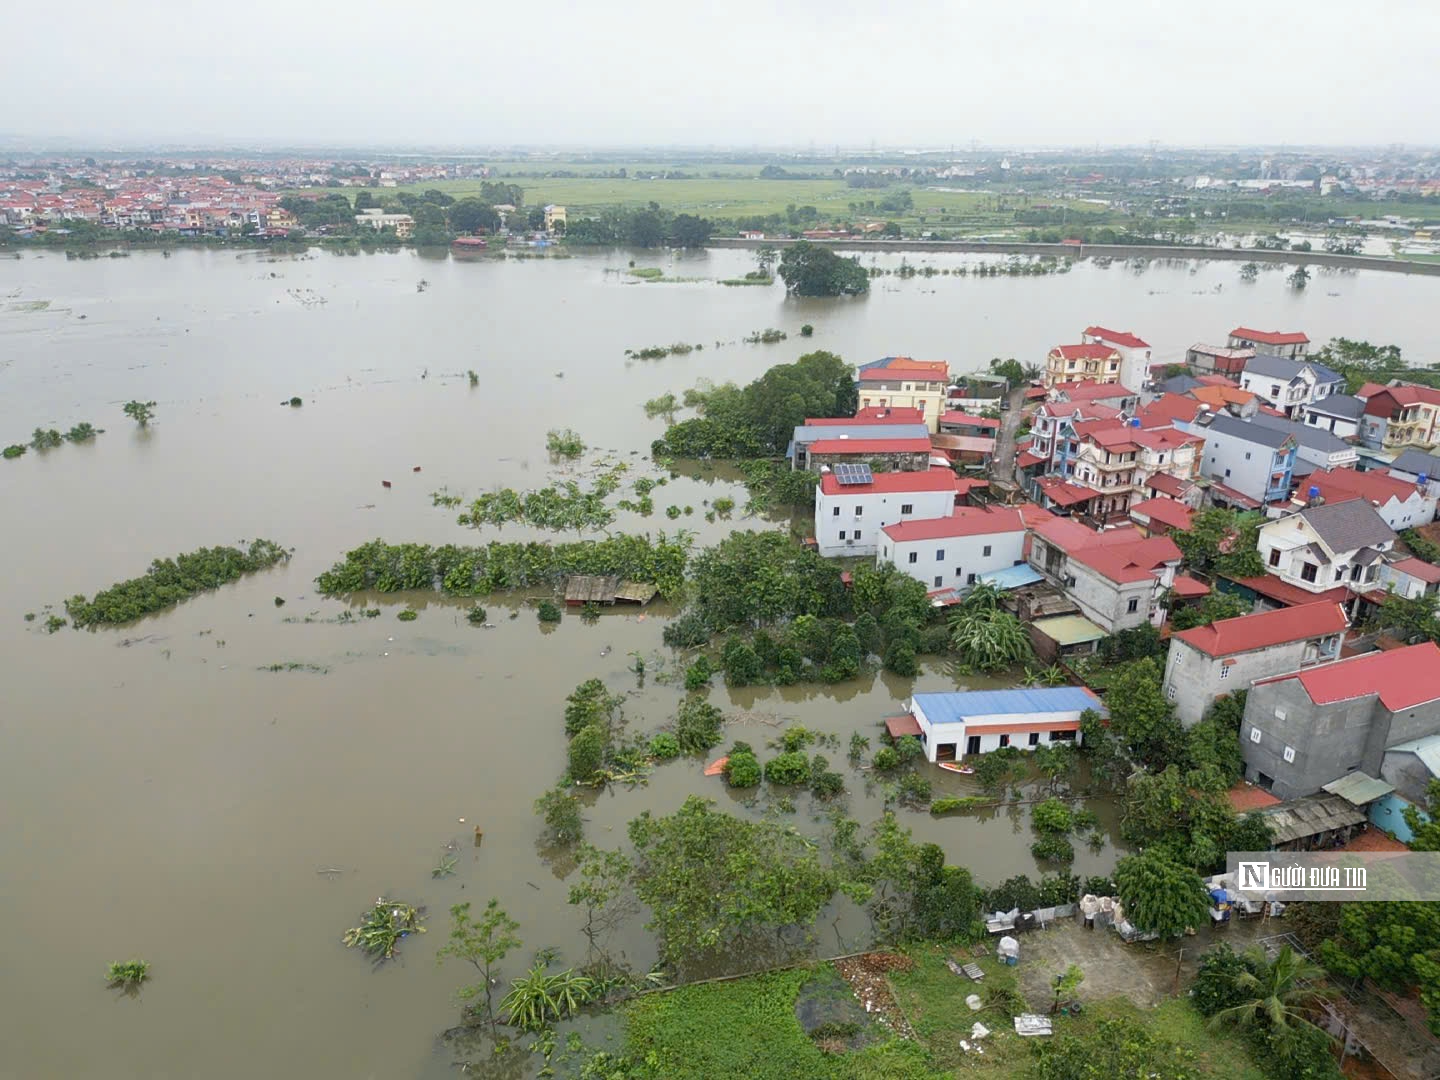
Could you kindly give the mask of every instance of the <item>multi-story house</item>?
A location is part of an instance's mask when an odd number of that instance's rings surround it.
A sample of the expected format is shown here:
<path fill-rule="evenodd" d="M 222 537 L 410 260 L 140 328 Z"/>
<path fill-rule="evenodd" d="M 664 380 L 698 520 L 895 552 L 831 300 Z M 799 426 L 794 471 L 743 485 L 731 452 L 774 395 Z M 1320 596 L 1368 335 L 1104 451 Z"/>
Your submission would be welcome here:
<path fill-rule="evenodd" d="M 1085 617 L 1110 634 L 1149 623 L 1160 626 L 1166 613 L 1159 601 L 1174 583 L 1182 553 L 1169 537 L 1142 538 L 1135 529 L 1099 533 L 1067 518 L 1057 518 L 1034 525 L 1027 559 L 1033 567 L 1066 593 Z"/>
<path fill-rule="evenodd" d="M 1335 602 L 1318 602 L 1226 619 L 1172 634 L 1164 675 L 1164 693 L 1187 728 L 1200 721 L 1218 696 L 1248 689 L 1254 680 L 1297 670 L 1338 659 L 1349 622 L 1343 608 Z"/>
<path fill-rule="evenodd" d="M 1196 343 L 1187 350 L 1184 363 L 1196 374 L 1216 374 L 1235 379 L 1243 372 L 1248 361 L 1254 358 L 1256 351 L 1252 348 L 1234 348 Z"/>
<path fill-rule="evenodd" d="M 1257 681 L 1249 691 L 1240 735 L 1246 778 L 1286 800 L 1311 794 L 1337 779 L 1356 771 L 1380 777 L 1388 752 L 1440 732 L 1440 647 L 1427 642 L 1399 649 L 1369 653 Z"/>
<path fill-rule="evenodd" d="M 1306 406 L 1304 410 L 1303 420 L 1306 425 L 1329 432 L 1339 438 L 1350 438 L 1358 435 L 1366 403 L 1356 396 L 1337 393 L 1332 394 Z"/>
<path fill-rule="evenodd" d="M 1350 468 L 1339 468 L 1331 470 L 1315 470 L 1300 483 L 1307 503 L 1318 497 L 1328 503 L 1337 503 L 1352 499 L 1360 499 L 1370 504 L 1391 529 L 1398 531 L 1434 522 L 1438 501 L 1425 487 L 1374 471 L 1362 473 Z"/>
<path fill-rule="evenodd" d="M 1111 345 L 1087 343 L 1082 344 L 1056 346 L 1047 354 L 1044 381 L 1046 389 L 1065 382 L 1096 382 L 1104 384 L 1120 383 L 1121 355 Z"/>
<path fill-rule="evenodd" d="M 1213 415 L 1190 424 L 1176 423 L 1177 427 L 1205 439 L 1200 473 L 1212 481 L 1212 497 L 1226 504 L 1249 509 L 1289 498 L 1298 445 L 1293 435 L 1224 415 Z"/>
<path fill-rule="evenodd" d="M 1237 327 L 1228 335 L 1228 347 L 1232 349 L 1252 349 L 1256 354 L 1294 359 L 1305 356 L 1308 350 L 1309 340 L 1305 334 L 1297 332 L 1260 331 L 1244 327 Z"/>
<path fill-rule="evenodd" d="M 1072 476 L 1079 443 L 1075 425 L 1100 420 L 1117 421 L 1121 415 L 1118 409 L 1105 405 L 1046 401 L 1038 407 L 1032 417 L 1031 441 L 1025 452 L 1035 459 L 1024 464 L 1041 466 L 1039 475 Z"/>
<path fill-rule="evenodd" d="M 1090 326 L 1085 329 L 1082 336 L 1084 342 L 1113 348 L 1120 358 L 1119 382 L 1126 387 L 1136 391 L 1143 389 L 1150 381 L 1151 355 L 1151 345 L 1130 332 L 1119 332 L 1098 326 Z"/>
<path fill-rule="evenodd" d="M 945 411 L 949 376 L 948 364 L 943 361 L 919 361 L 906 357 L 888 357 L 859 366 L 858 372 L 859 404 L 862 409 L 873 407 L 893 407 L 919 409 L 927 427 L 932 434 L 937 432 L 941 414 Z"/>
<path fill-rule="evenodd" d="M 1341 502 L 1319 502 L 1266 523 L 1260 528 L 1257 546 L 1269 574 L 1309 594 L 1320 594 L 1341 586 L 1360 592 L 1369 591 L 1379 581 L 1380 565 L 1386 552 L 1393 550 L 1397 535 L 1368 501 L 1354 497 Z"/>
<path fill-rule="evenodd" d="M 957 507 L 950 516 L 930 519 L 909 519 L 883 527 L 876 565 L 889 564 L 924 584 L 928 591 L 950 590 L 962 595 L 975 584 L 979 575 L 1007 569 L 1025 562 L 1026 525 L 1019 511 L 1007 508 L 975 507 Z"/>
<path fill-rule="evenodd" d="M 948 517 L 955 509 L 960 486 L 952 469 L 934 468 L 920 472 L 873 473 L 867 466 L 844 465 L 823 473 L 815 495 L 815 537 L 819 553 L 827 557 L 876 555 L 883 527 L 902 521 Z"/>
<path fill-rule="evenodd" d="M 1128 521 L 1128 510 L 1138 491 L 1142 491 L 1143 480 L 1138 474 L 1138 459 L 1141 448 L 1133 437 L 1139 431 L 1126 426 L 1117 426 L 1090 432 L 1080 438 L 1074 473 L 1074 482 L 1097 492 L 1097 497 L 1088 503 L 1087 513 L 1099 525 Z"/>
<path fill-rule="evenodd" d="M 1348 467 L 1357 463 L 1360 457 L 1355 447 L 1327 431 L 1292 420 L 1266 413 L 1256 413 L 1249 422 L 1281 432 L 1287 432 L 1295 437 L 1297 445 L 1297 456 L 1295 474 L 1297 478 L 1316 468 L 1327 469 Z"/>
<path fill-rule="evenodd" d="M 1081 403 L 1093 406 L 1107 406 L 1133 415 L 1139 406 L 1139 394 L 1117 382 L 1086 381 L 1053 383 L 1045 393 L 1050 401 L 1062 403 Z"/>
<path fill-rule="evenodd" d="M 1290 417 L 1301 415 L 1307 407 L 1322 401 L 1333 393 L 1341 393 L 1345 378 L 1325 366 L 1311 361 L 1289 359 L 1281 356 L 1260 354 L 1248 362 L 1240 378 L 1240 387 L 1251 392 L 1275 409 Z"/>
<path fill-rule="evenodd" d="M 1407 447 L 1433 448 L 1440 443 L 1440 390 L 1420 386 L 1401 385 L 1376 388 L 1367 396 L 1359 433 L 1365 444 L 1373 448 L 1400 449 Z"/>

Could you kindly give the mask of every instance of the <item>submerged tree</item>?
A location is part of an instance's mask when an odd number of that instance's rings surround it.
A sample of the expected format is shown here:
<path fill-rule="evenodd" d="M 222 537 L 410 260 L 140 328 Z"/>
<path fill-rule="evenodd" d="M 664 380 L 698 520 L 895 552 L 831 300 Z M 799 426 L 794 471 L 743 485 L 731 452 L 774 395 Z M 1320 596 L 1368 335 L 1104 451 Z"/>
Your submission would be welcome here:
<path fill-rule="evenodd" d="M 155 401 L 143 402 L 136 400 L 131 400 L 122 407 L 124 415 L 134 420 L 140 428 L 145 428 L 153 417 L 154 412 L 157 403 Z"/>
<path fill-rule="evenodd" d="M 481 985 L 461 988 L 457 995 L 462 1002 L 471 1002 L 483 994 L 485 1014 L 493 1029 L 495 1022 L 492 995 L 493 973 L 510 951 L 520 947 L 521 941 L 514 933 L 519 927 L 492 898 L 488 903 L 480 919 L 475 921 L 470 915 L 471 904 L 467 902 L 451 907 L 452 924 L 449 942 L 437 952 L 437 963 L 451 957 L 470 963 L 482 977 Z"/>

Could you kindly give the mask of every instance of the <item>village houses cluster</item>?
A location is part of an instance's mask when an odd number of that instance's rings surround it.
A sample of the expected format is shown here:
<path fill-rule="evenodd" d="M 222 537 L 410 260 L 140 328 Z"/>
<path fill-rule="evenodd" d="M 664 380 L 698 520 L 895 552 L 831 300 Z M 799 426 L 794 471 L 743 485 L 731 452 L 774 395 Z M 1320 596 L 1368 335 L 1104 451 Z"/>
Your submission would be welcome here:
<path fill-rule="evenodd" d="M 821 556 L 870 558 L 923 582 L 935 607 L 957 606 L 978 582 L 993 585 L 1025 625 L 1039 661 L 1069 670 L 1112 635 L 1150 624 L 1165 638 L 1164 693 L 1187 728 L 1203 719 L 1217 698 L 1248 690 L 1241 733 L 1246 780 L 1232 794 L 1237 806 L 1320 824 L 1281 838 L 1293 846 L 1335 842 L 1369 822 L 1407 841 L 1403 807 L 1427 805 L 1426 784 L 1440 777 L 1440 649 L 1356 632 L 1391 593 L 1413 599 L 1440 591 L 1440 568 L 1410 552 L 1398 534 L 1435 523 L 1440 481 L 1440 390 L 1397 382 L 1347 392 L 1343 377 L 1310 357 L 1306 334 L 1235 327 L 1217 344 L 1196 343 L 1186 352 L 1185 374 L 1152 359 L 1151 346 L 1135 334 L 1089 325 L 1075 343 L 1054 346 L 1023 387 L 980 376 L 954 378 L 947 362 L 888 357 L 858 367 L 856 416 L 808 420 L 793 431 L 791 467 L 817 473 L 812 544 Z M 887 721 L 891 734 L 919 737 L 930 761 L 948 762 L 1004 747 L 1079 740 L 1081 713 L 1104 708 L 1093 691 L 1074 687 L 914 695 L 905 714 Z M 1255 515 L 1262 574 L 1233 578 L 1190 568 L 1172 536 L 1211 506 Z M 1170 613 L 1214 593 L 1230 593 L 1251 613 L 1171 632 Z M 1006 450 L 1005 425 L 1020 432 Z"/>

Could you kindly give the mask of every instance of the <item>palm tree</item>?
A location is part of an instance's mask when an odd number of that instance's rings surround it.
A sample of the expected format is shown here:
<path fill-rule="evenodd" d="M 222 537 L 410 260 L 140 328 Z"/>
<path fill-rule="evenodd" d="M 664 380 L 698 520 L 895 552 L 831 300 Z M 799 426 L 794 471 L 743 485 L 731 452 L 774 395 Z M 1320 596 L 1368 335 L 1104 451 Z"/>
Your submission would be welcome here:
<path fill-rule="evenodd" d="M 1213 1029 L 1229 1023 L 1243 1030 L 1259 1020 L 1276 1032 L 1303 1025 L 1314 1026 L 1306 1014 L 1321 1002 L 1334 996 L 1334 990 L 1318 984 L 1325 974 L 1323 969 L 1285 944 L 1273 959 L 1268 961 L 1262 949 L 1254 948 L 1244 954 L 1249 964 L 1233 976 L 1233 986 L 1237 993 L 1245 995 L 1245 999 L 1235 1005 L 1221 1010 L 1211 1017 L 1210 1025 Z"/>

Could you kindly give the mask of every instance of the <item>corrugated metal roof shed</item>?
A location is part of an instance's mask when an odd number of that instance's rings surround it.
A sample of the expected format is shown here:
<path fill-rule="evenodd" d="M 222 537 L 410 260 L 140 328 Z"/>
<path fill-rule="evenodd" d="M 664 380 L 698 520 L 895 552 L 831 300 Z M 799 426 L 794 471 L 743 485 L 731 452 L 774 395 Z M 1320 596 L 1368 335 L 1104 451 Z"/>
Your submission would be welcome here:
<path fill-rule="evenodd" d="M 634 582 L 625 582 L 615 591 L 614 600 L 634 603 L 642 605 L 647 604 L 658 592 L 658 588 L 655 584 Z"/>
<path fill-rule="evenodd" d="M 1059 645 L 1066 646 L 1100 640 L 1108 635 L 1102 628 L 1080 615 L 1060 615 L 1033 621 L 1034 628 Z"/>
<path fill-rule="evenodd" d="M 1366 819 L 1366 814 L 1339 796 L 1327 794 L 1308 797 L 1259 810 L 1273 834 L 1273 842 L 1278 845 L 1302 839 L 1322 833 L 1363 823 Z"/>
<path fill-rule="evenodd" d="M 1388 747 L 1385 753 L 1404 752 L 1415 754 L 1422 762 L 1433 776 L 1440 777 L 1440 733 Z"/>
<path fill-rule="evenodd" d="M 1005 590 L 1021 587 L 1044 580 L 1042 574 L 1028 564 L 1021 564 L 996 571 L 979 574 L 979 580 L 984 583 L 992 584 Z"/>
<path fill-rule="evenodd" d="M 578 575 L 571 575 L 566 583 L 565 602 L 569 604 L 602 603 L 613 603 L 619 582 L 618 576 Z"/>
<path fill-rule="evenodd" d="M 1100 699 L 1084 687 L 1058 687 L 948 693 L 925 693 L 912 695 L 914 702 L 919 705 L 931 723 L 960 723 L 970 716 L 1045 714 L 1093 709 L 1104 715 L 1108 715 Z"/>
<path fill-rule="evenodd" d="M 1363 806 L 1394 791 L 1394 786 L 1386 781 L 1374 778 L 1363 772 L 1357 770 L 1323 786 L 1322 790 L 1341 797 L 1356 807 Z"/>

